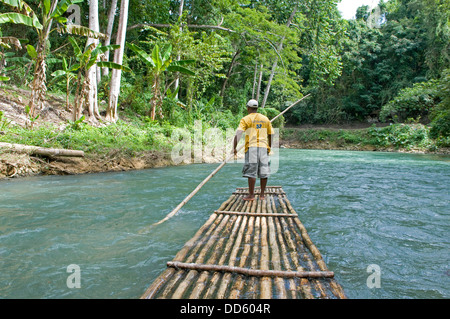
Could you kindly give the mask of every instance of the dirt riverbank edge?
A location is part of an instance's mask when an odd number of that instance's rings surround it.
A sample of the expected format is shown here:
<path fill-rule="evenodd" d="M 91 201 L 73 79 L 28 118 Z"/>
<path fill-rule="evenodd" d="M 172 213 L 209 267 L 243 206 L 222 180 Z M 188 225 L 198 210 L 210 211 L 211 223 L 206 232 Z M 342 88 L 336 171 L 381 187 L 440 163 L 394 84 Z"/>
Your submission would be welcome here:
<path fill-rule="evenodd" d="M 112 149 L 106 154 L 86 153 L 84 157 L 45 157 L 33 155 L 29 153 L 21 153 L 6 149 L 0 149 L 0 180 L 30 176 L 43 175 L 68 175 L 136 170 L 178 165 L 171 158 L 171 151 L 147 151 L 132 156 L 118 149 Z M 286 138 L 280 137 L 280 148 L 331 150 L 369 151 L 405 152 L 407 151 L 391 148 L 382 148 L 375 146 L 350 143 L 341 141 L 314 140 L 305 142 L 292 136 Z M 18 88 L 2 86 L 0 90 L 0 110 L 5 117 L 18 125 L 25 126 L 26 116 L 23 109 L 28 103 L 30 91 Z M 65 99 L 48 93 L 44 115 L 37 120 L 36 124 L 45 123 L 64 123 L 71 118 L 71 114 L 65 110 Z M 311 125 L 304 125 L 300 128 L 288 128 L 286 129 L 319 130 L 343 130 L 366 129 L 372 124 L 364 123 L 352 123 L 347 125 L 329 125 L 322 127 Z M 203 160 L 209 163 L 222 161 L 220 159 L 207 158 Z M 438 154 L 450 154 L 450 149 L 439 149 Z M 406 152 L 414 153 L 425 153 L 426 151 L 413 149 Z M 378 123 L 377 126 L 389 125 Z"/>
<path fill-rule="evenodd" d="M 110 153 L 100 155 L 88 153 L 83 157 L 46 157 L 38 156 L 27 153 L 21 153 L 9 150 L 2 150 L 0 153 L 0 180 L 30 176 L 45 175 L 73 175 L 106 172 L 128 171 L 171 166 L 180 165 L 173 162 L 169 152 L 157 151 L 144 152 L 133 156 L 123 154 L 119 151 L 112 150 Z M 340 144 L 335 142 L 323 141 L 302 142 L 293 140 L 280 140 L 280 148 L 330 150 L 361 151 L 406 152 L 407 151 L 388 148 L 379 148 L 369 145 Z M 424 151 L 418 150 L 409 150 L 408 153 L 425 153 Z M 437 154 L 450 154 L 447 150 L 443 150 Z M 208 163 L 215 162 L 209 158 Z"/>

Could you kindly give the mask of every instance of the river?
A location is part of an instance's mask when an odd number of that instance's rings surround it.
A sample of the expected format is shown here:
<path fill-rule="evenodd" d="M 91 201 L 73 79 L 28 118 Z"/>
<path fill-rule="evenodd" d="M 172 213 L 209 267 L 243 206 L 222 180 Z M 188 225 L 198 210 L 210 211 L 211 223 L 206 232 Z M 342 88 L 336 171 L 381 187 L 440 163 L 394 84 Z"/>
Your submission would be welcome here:
<path fill-rule="evenodd" d="M 189 194 L 218 164 L 200 164 L 126 172 L 68 176 L 42 176 L 0 181 L 0 298 L 138 298 L 163 270 L 165 266 L 236 187 L 247 186 L 241 175 L 242 162 L 228 164 L 172 219 L 154 228 L 147 235 L 139 232 L 161 219 Z M 269 185 L 281 185 L 317 247 L 349 298 L 376 299 L 399 298 L 450 298 L 450 226 L 450 156 L 371 152 L 296 150 L 281 149 L 279 159 L 279 168 L 269 181 Z M 75 274 L 79 280 L 79 286 L 73 286 Z M 79 268 L 74 273 L 69 264 Z"/>

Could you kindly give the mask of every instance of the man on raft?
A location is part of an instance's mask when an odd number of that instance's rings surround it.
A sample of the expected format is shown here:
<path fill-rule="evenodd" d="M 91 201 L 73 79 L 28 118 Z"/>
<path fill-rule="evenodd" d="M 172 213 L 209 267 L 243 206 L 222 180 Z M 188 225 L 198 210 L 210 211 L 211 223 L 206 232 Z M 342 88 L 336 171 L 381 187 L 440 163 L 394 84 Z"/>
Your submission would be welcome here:
<path fill-rule="evenodd" d="M 242 172 L 244 177 L 248 178 L 249 194 L 242 200 L 251 201 L 255 200 L 254 190 L 257 177 L 260 179 L 260 200 L 264 199 L 264 194 L 270 172 L 269 154 L 271 149 L 272 139 L 274 132 L 270 120 L 265 116 L 257 112 L 258 110 L 258 102 L 252 99 L 246 104 L 248 115 L 242 118 L 234 138 L 233 149 L 235 156 L 237 155 L 237 144 L 245 131 L 245 161 Z"/>

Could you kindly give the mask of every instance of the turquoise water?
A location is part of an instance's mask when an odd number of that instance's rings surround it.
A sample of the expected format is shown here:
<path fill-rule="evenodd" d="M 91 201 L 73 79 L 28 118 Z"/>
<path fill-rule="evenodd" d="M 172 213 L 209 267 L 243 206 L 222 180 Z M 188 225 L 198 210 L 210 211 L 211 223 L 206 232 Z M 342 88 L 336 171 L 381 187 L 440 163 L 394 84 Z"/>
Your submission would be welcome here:
<path fill-rule="evenodd" d="M 138 298 L 158 275 L 165 269 L 165 265 L 230 194 L 236 187 L 247 186 L 240 174 L 242 163 L 229 163 L 173 218 L 154 228 L 147 234 L 139 234 L 140 230 L 161 219 L 189 194 L 218 164 L 204 164 L 126 172 L 70 176 L 49 176 L 0 181 L 0 298 Z M 269 185 L 282 185 L 314 242 L 350 298 L 450 298 L 450 238 L 449 234 L 450 200 L 450 157 L 390 153 L 299 150 L 281 150 L 279 170 L 269 181 Z M 369 288 L 367 266 L 377 264 L 380 270 L 380 288 Z M 66 270 L 71 263 L 79 266 L 80 288 L 68 288 L 67 278 L 73 274 Z"/>

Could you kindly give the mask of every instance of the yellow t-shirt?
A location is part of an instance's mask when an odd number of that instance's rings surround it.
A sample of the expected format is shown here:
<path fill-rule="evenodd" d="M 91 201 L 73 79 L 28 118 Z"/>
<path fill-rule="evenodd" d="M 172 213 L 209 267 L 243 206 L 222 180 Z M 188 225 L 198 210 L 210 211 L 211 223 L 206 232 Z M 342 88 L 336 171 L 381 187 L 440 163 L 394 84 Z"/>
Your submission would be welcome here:
<path fill-rule="evenodd" d="M 270 120 L 265 116 L 259 113 L 251 113 L 241 119 L 238 129 L 245 132 L 245 152 L 247 152 L 249 147 L 267 147 L 269 153 L 270 151 L 268 136 L 274 134 L 272 126 Z"/>

